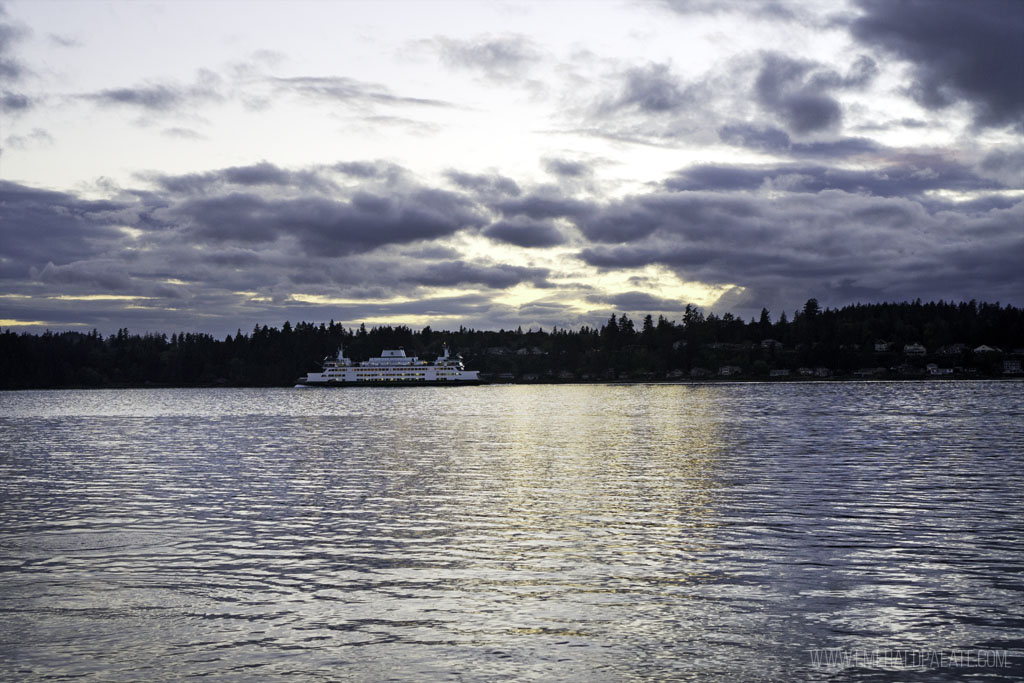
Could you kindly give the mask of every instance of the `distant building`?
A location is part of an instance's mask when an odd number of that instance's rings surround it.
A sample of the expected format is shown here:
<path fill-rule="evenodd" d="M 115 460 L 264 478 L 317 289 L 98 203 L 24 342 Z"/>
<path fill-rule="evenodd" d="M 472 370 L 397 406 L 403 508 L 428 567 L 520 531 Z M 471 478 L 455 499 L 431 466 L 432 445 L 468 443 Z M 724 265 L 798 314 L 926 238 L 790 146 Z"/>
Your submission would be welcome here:
<path fill-rule="evenodd" d="M 721 366 L 718 372 L 719 376 L 733 376 L 738 375 L 742 373 L 742 368 L 735 366 Z"/>
<path fill-rule="evenodd" d="M 875 367 L 873 368 L 861 368 L 854 372 L 854 376 L 868 377 L 877 376 L 886 374 L 886 368 L 882 367 Z"/>
<path fill-rule="evenodd" d="M 683 370 L 679 369 L 674 369 L 666 372 L 666 378 L 671 380 L 682 379 L 687 375 Z"/>
<path fill-rule="evenodd" d="M 922 356 L 926 354 L 927 352 L 926 348 L 922 345 L 916 342 L 914 343 L 905 345 L 902 352 L 906 355 Z"/>
<path fill-rule="evenodd" d="M 876 340 L 874 344 L 874 350 L 877 352 L 886 352 L 891 350 L 892 343 L 882 340 Z"/>
<path fill-rule="evenodd" d="M 965 344 L 961 343 L 957 343 L 942 347 L 936 352 L 940 355 L 950 356 L 959 355 L 967 351 L 969 347 Z"/>
<path fill-rule="evenodd" d="M 787 377 L 790 375 L 790 371 L 787 369 L 771 369 L 769 375 L 771 377 Z"/>
<path fill-rule="evenodd" d="M 700 367 L 693 367 L 690 372 L 690 376 L 694 378 L 708 377 L 712 374 L 710 370 Z"/>
<path fill-rule="evenodd" d="M 1020 359 L 1009 359 L 1003 361 L 1003 374 L 1022 374 L 1022 364 Z"/>
<path fill-rule="evenodd" d="M 994 353 L 1001 353 L 1001 350 L 996 347 L 992 347 L 987 345 L 982 345 L 976 348 L 972 351 L 977 354 Z"/>
<path fill-rule="evenodd" d="M 797 371 L 799 375 L 804 376 L 814 376 L 815 372 L 814 369 L 807 367 L 800 367 Z"/>
<path fill-rule="evenodd" d="M 822 378 L 826 378 L 831 377 L 833 373 L 829 368 L 823 367 L 817 367 L 813 370 L 816 377 Z"/>
<path fill-rule="evenodd" d="M 766 339 L 761 342 L 761 347 L 764 349 L 776 349 L 781 350 L 785 346 L 780 342 L 773 339 Z"/>
<path fill-rule="evenodd" d="M 953 375 L 953 368 L 943 368 L 934 363 L 930 363 L 926 365 L 926 369 L 929 375 L 939 376 L 940 375 Z"/>

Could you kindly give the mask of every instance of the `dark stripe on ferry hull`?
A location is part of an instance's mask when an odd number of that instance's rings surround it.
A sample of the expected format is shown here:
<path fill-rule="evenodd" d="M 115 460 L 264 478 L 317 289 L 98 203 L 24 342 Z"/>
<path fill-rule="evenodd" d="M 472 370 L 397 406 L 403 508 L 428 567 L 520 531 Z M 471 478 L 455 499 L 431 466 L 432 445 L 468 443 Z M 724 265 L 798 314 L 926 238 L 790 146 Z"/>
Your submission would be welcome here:
<path fill-rule="evenodd" d="M 338 382 L 334 381 L 322 382 L 299 382 L 297 386 L 316 388 L 342 388 L 365 387 L 411 387 L 434 386 L 443 387 L 466 386 L 476 386 L 486 384 L 483 380 L 461 380 L 427 381 L 401 380 L 397 381 L 375 380 L 368 381 L 356 381 Z"/>

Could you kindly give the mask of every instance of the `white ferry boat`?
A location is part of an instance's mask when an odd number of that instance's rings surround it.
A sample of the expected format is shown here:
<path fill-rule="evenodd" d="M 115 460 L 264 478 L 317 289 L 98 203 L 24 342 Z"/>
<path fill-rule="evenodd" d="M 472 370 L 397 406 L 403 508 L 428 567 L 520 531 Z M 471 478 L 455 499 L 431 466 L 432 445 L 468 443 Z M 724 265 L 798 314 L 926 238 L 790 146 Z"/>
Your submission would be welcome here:
<path fill-rule="evenodd" d="M 346 386 L 381 386 L 456 385 L 481 384 L 477 371 L 466 370 L 460 356 L 451 357 L 446 345 L 443 352 L 433 363 L 406 355 L 404 348 L 384 350 L 380 356 L 357 364 L 344 356 L 343 348 L 339 348 L 336 358 L 328 357 L 324 359 L 322 372 L 310 373 L 298 380 L 297 388 L 315 386 L 341 387 Z"/>

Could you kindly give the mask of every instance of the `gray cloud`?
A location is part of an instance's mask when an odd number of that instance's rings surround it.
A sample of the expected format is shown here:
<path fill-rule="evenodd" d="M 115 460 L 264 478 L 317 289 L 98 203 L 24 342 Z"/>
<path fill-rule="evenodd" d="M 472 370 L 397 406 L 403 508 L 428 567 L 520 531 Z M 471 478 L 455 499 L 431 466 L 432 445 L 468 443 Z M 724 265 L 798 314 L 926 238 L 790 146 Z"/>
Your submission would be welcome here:
<path fill-rule="evenodd" d="M 665 5 L 674 12 L 686 15 L 697 14 L 701 15 L 727 13 L 735 12 L 761 19 L 784 21 L 802 20 L 806 24 L 809 16 L 803 6 L 797 2 L 779 0 L 751 3 L 747 0 L 661 0 Z"/>
<path fill-rule="evenodd" d="M 960 100 L 973 106 L 976 126 L 1014 126 L 1020 129 L 1024 118 L 1024 21 L 1024 4 L 1016 0 L 984 0 L 976 2 L 963 2 L 959 0 L 906 0 L 898 3 L 885 0 L 858 0 L 862 14 L 851 23 L 850 30 L 854 37 L 911 63 L 914 69 L 911 92 L 919 103 L 931 109 L 940 109 Z"/>
<path fill-rule="evenodd" d="M 621 76 L 620 92 L 613 98 L 602 103 L 598 109 L 603 115 L 622 110 L 631 110 L 639 113 L 660 115 L 672 113 L 696 101 L 695 90 L 686 86 L 673 74 L 668 64 L 651 63 L 644 66 L 627 69 Z"/>
<path fill-rule="evenodd" d="M 124 292 L 132 290 L 132 279 L 124 270 L 124 261 L 98 259 L 87 261 L 78 261 L 58 266 L 51 262 L 47 262 L 43 269 L 32 269 L 33 279 L 49 284 L 68 285 L 82 285 L 91 290 L 96 289 L 106 292 Z"/>
<path fill-rule="evenodd" d="M 235 192 L 228 195 L 187 200 L 170 211 L 170 215 L 190 225 L 190 233 L 200 239 L 222 242 L 258 243 L 271 242 L 287 237 L 297 240 L 307 255 L 334 256 L 365 252 L 389 244 L 397 244 L 434 239 L 450 235 L 464 228 L 478 227 L 482 222 L 473 205 L 460 196 L 440 190 L 416 189 L 405 195 L 382 196 L 360 191 L 348 201 L 339 201 L 321 197 L 309 196 L 291 199 L 269 199 L 256 194 Z"/>
<path fill-rule="evenodd" d="M 546 171 L 561 178 L 577 179 L 587 177 L 592 174 L 592 170 L 590 166 L 582 162 L 565 159 L 555 158 L 547 158 L 543 160 L 543 165 Z"/>
<path fill-rule="evenodd" d="M 394 105 L 411 106 L 450 107 L 452 103 L 430 98 L 420 98 L 396 95 L 380 84 L 368 83 L 345 77 L 331 76 L 329 77 L 286 77 L 272 78 L 271 82 L 282 92 L 289 92 L 309 98 L 350 103 L 354 105 Z"/>
<path fill-rule="evenodd" d="M 152 178 L 160 187 L 173 193 L 188 194 L 203 194 L 211 192 L 223 192 L 225 186 L 233 185 L 242 187 L 265 186 L 290 187 L 315 192 L 329 192 L 337 189 L 336 185 L 313 170 L 291 171 L 263 161 L 253 165 L 230 167 L 206 173 L 171 176 L 163 175 Z"/>
<path fill-rule="evenodd" d="M 4 268 L 3 277 L 24 277 L 32 266 L 43 267 L 48 261 L 63 264 L 96 256 L 124 239 L 124 235 L 116 226 L 129 204 L 120 202 L 83 200 L 71 194 L 34 189 L 6 181 L 0 181 L 0 231 Z"/>
<path fill-rule="evenodd" d="M 81 47 L 82 42 L 76 38 L 71 36 L 55 34 L 52 33 L 47 36 L 50 42 L 54 45 L 65 48 Z"/>
<path fill-rule="evenodd" d="M 788 164 L 773 166 L 699 165 L 682 170 L 664 182 L 666 188 L 674 190 L 705 191 L 749 191 L 764 188 L 780 191 L 815 193 L 835 188 L 850 193 L 865 193 L 883 197 L 916 196 L 935 190 L 973 191 L 1009 189 L 1003 183 L 981 176 L 968 167 L 938 156 L 909 157 L 903 164 L 892 164 L 869 170 L 850 170 L 820 165 Z"/>
<path fill-rule="evenodd" d="M 163 85 L 112 89 L 104 90 L 89 96 L 93 100 L 103 104 L 133 105 L 152 110 L 166 110 L 179 106 L 184 99 L 184 95 L 179 89 Z"/>
<path fill-rule="evenodd" d="M 483 230 L 482 234 L 491 239 L 524 247 L 548 247 L 566 243 L 566 236 L 548 220 L 535 220 L 522 217 L 495 223 Z"/>
<path fill-rule="evenodd" d="M 369 319 L 376 315 L 426 314 L 479 316 L 480 321 L 568 322 L 563 305 L 539 303 L 522 310 L 490 303 L 486 294 L 460 301 L 415 300 L 428 287 L 505 289 L 525 282 L 541 289 L 561 284 L 579 295 L 587 288 L 547 269 L 470 257 L 452 237 L 464 231 L 504 243 L 539 249 L 568 243 L 567 221 L 581 261 L 600 269 L 618 270 L 657 264 L 674 269 L 682 279 L 714 285 L 740 285 L 728 303 L 779 310 L 815 295 L 825 306 L 872 298 L 971 298 L 1020 302 L 1024 291 L 1018 265 L 1024 253 L 1024 202 L 998 193 L 1022 167 L 1020 151 L 1013 147 L 984 157 L 975 168 L 943 156 L 876 149 L 865 159 L 885 162 L 868 170 L 836 168 L 819 162 L 753 166 L 703 165 L 684 168 L 649 191 L 609 202 L 577 198 L 555 185 L 523 187 L 505 176 L 448 171 L 445 190 L 419 184 L 403 168 L 380 162 L 351 162 L 293 170 L 263 162 L 195 174 L 150 177 L 154 188 L 143 192 L 109 188 L 115 199 L 102 202 L 0 182 L 0 273 L 5 293 L 91 294 L 101 292 L 150 297 L 128 312 L 122 303 L 88 303 L 77 318 L 65 302 L 4 298 L 5 314 L 22 319 L 126 321 L 161 329 L 202 313 L 233 328 L 242 321 L 265 322 L 287 317 Z M 588 291 L 594 302 L 621 310 L 673 310 L 673 303 L 649 294 L 643 281 L 635 280 L 626 293 Z M 298 302 L 290 297 L 298 292 L 348 300 L 402 298 L 410 301 L 395 305 L 369 302 L 340 308 Z M 741 141 L 773 138 L 771 128 L 733 130 Z M 952 202 L 933 190 L 978 192 L 971 202 Z"/>
<path fill-rule="evenodd" d="M 759 103 L 767 110 L 777 115 L 789 129 L 797 133 L 808 133 L 829 129 L 838 125 L 842 115 L 839 103 L 825 92 L 826 88 L 836 84 L 838 76 L 835 72 L 818 70 L 819 65 L 805 60 L 797 60 L 778 53 L 764 53 L 762 57 L 761 69 L 755 83 L 755 95 Z"/>
<path fill-rule="evenodd" d="M 32 107 L 34 103 L 29 97 L 23 94 L 7 90 L 3 90 L 0 94 L 0 111 L 11 113 L 17 113 L 26 111 Z"/>
<path fill-rule="evenodd" d="M 505 198 L 495 202 L 492 207 L 507 217 L 522 216 L 537 220 L 565 217 L 576 217 L 585 214 L 590 209 L 590 203 L 564 196 L 556 190 L 546 188 L 513 198 Z"/>
<path fill-rule="evenodd" d="M 198 141 L 206 139 L 206 136 L 193 129 L 182 127 L 169 127 L 162 130 L 161 133 L 165 136 L 182 140 Z"/>
<path fill-rule="evenodd" d="M 610 304 L 614 309 L 622 311 L 635 312 L 641 311 L 646 312 L 677 310 L 685 305 L 680 301 L 654 296 L 648 293 L 639 291 L 630 291 L 605 297 L 596 296 L 588 297 L 591 302 L 597 304 Z"/>
<path fill-rule="evenodd" d="M 796 193 L 770 197 L 713 192 L 654 193 L 607 204 L 579 226 L 583 233 L 598 244 L 580 250 L 580 259 L 602 269 L 621 269 L 660 264 L 676 269 L 682 278 L 713 284 L 740 284 L 765 305 L 799 301 L 812 295 L 830 303 L 843 303 L 869 295 L 878 297 L 975 298 L 986 300 L 1021 300 L 1024 286 L 1014 262 L 1024 256 L 1024 202 L 972 215 L 943 209 L 932 212 L 920 202 L 827 190 L 811 194 Z"/>
<path fill-rule="evenodd" d="M 351 177 L 362 179 L 373 179 L 395 181 L 405 173 L 404 169 L 394 164 L 380 161 L 372 162 L 341 162 L 331 165 L 330 169 Z"/>
<path fill-rule="evenodd" d="M 468 173 L 452 170 L 445 172 L 445 177 L 459 188 L 471 191 L 482 197 L 496 200 L 507 197 L 517 197 L 522 193 L 518 184 L 510 178 L 496 174 L 486 175 Z"/>
<path fill-rule="evenodd" d="M 787 153 L 792 156 L 803 157 L 819 157 L 831 159 L 881 151 L 883 147 L 868 138 L 850 137 L 827 141 L 805 142 L 793 142 L 788 133 L 778 128 L 768 126 L 763 127 L 747 123 L 731 123 L 718 128 L 719 138 L 725 143 L 741 147 L 774 153 Z"/>
<path fill-rule="evenodd" d="M 431 264 L 419 269 L 415 269 L 406 276 L 407 280 L 419 285 L 442 287 L 449 287 L 468 284 L 475 284 L 494 289 L 505 289 L 524 282 L 532 281 L 543 282 L 550 273 L 547 269 L 516 266 L 503 264 L 493 265 L 480 265 L 459 260 Z"/>
<path fill-rule="evenodd" d="M 106 107 L 121 106 L 138 108 L 153 113 L 160 113 L 174 111 L 184 107 L 223 100 L 220 77 L 208 70 L 201 70 L 197 75 L 196 82 L 189 86 L 166 83 L 159 83 L 119 88 L 107 89 L 82 95 L 82 98 Z"/>
<path fill-rule="evenodd" d="M 34 128 L 28 135 L 18 135 L 10 136 L 5 140 L 5 144 L 13 148 L 20 149 L 26 149 L 38 145 L 48 145 L 53 143 L 53 137 L 45 130 L 41 128 Z"/>
<path fill-rule="evenodd" d="M 522 77 L 529 68 L 540 60 L 541 54 L 528 38 L 514 35 L 495 38 L 483 38 L 470 41 L 438 38 L 434 42 L 443 62 L 451 66 L 477 70 L 490 79 L 498 81 L 506 81 Z"/>
<path fill-rule="evenodd" d="M 15 45 L 30 34 L 30 30 L 23 26 L 6 21 L 6 12 L 0 6 L 0 80 L 10 83 L 17 82 L 30 73 L 30 71 L 21 60 L 14 56 L 14 49 Z"/>

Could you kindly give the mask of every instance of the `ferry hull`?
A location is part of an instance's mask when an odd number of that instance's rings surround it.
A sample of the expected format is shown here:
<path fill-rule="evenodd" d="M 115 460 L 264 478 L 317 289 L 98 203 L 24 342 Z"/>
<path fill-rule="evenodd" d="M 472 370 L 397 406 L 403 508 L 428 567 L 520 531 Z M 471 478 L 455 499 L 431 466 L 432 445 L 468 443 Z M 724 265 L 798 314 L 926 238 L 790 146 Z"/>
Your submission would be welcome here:
<path fill-rule="evenodd" d="M 300 381 L 295 388 L 340 388 L 381 387 L 395 388 L 410 387 L 442 387 L 477 386 L 487 384 L 481 380 L 426 380 L 422 381 L 404 380 L 369 380 L 365 381 L 337 381 L 315 382 Z"/>

